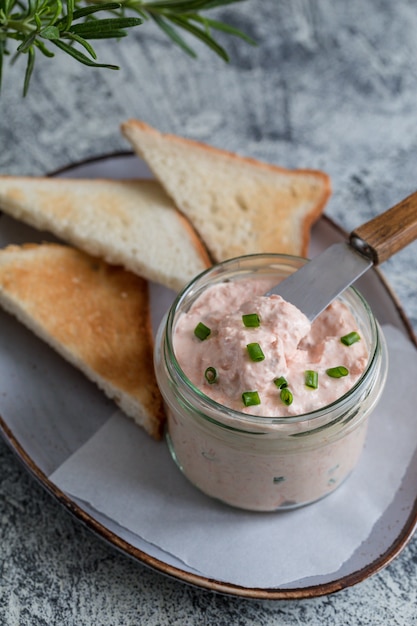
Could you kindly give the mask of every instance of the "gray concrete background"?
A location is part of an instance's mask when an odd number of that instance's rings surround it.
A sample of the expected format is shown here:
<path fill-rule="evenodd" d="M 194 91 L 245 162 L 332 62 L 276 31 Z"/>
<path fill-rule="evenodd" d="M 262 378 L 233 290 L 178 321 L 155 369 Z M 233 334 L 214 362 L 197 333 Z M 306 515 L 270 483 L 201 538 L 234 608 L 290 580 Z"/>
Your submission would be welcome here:
<path fill-rule="evenodd" d="M 173 46 L 151 23 L 140 26 L 121 43 L 98 43 L 99 61 L 115 62 L 123 68 L 118 72 L 85 68 L 58 51 L 55 59 L 38 58 L 29 95 L 22 100 L 23 62 L 5 68 L 0 107 L 0 174 L 42 174 L 85 158 L 130 148 L 119 132 L 119 123 L 130 117 L 140 118 L 164 131 L 173 132 L 288 167 L 322 168 L 332 176 L 333 194 L 325 212 L 348 230 L 417 189 L 417 4 L 411 0 L 353 0 L 349 3 L 326 0 L 252 0 L 217 11 L 218 16 L 243 29 L 260 43 L 256 49 L 238 40 L 220 37 L 231 53 L 229 66 L 198 44 L 199 60 L 191 60 Z M 406 625 L 417 623 L 417 543 L 415 538 L 388 568 L 357 586 L 327 597 L 291 602 L 258 602 L 224 597 L 188 587 L 131 562 L 85 530 L 54 502 L 19 465 L 4 443 L 0 441 L 0 623 L 8 626 L 68 624 L 121 625 L 286 625 L 313 624 Z M 383 270 L 417 331 L 417 244 L 413 244 L 383 266 Z"/>

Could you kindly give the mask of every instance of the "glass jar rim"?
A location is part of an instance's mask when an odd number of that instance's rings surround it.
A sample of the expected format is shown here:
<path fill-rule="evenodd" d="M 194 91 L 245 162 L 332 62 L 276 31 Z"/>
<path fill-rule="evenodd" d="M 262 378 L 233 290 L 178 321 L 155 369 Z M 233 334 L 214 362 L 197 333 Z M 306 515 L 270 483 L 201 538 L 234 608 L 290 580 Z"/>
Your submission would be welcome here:
<path fill-rule="evenodd" d="M 310 424 L 329 413 L 334 408 L 341 408 L 346 405 L 373 369 L 380 343 L 380 333 L 378 325 L 370 307 L 363 295 L 353 286 L 349 287 L 346 291 L 353 294 L 358 303 L 362 306 L 370 325 L 372 343 L 367 364 L 361 375 L 348 391 L 331 403 L 308 412 L 292 416 L 260 416 L 233 409 L 212 399 L 191 382 L 182 369 L 176 357 L 171 337 L 178 308 L 192 292 L 194 287 L 208 276 L 222 268 L 226 268 L 240 262 L 247 263 L 251 261 L 268 261 L 306 263 L 309 259 L 293 255 L 274 253 L 261 253 L 237 256 L 216 264 L 200 273 L 187 285 L 180 292 L 175 299 L 163 323 L 165 339 L 171 364 L 175 372 L 190 394 L 191 398 L 197 400 L 200 406 L 199 411 L 202 417 L 223 426 L 221 421 L 204 414 L 204 407 L 208 408 L 212 412 L 217 412 L 225 416 L 238 420 L 242 427 L 249 426 L 271 426 L 279 424 L 298 424 L 304 422 Z M 207 283 L 200 291 L 209 286 Z M 238 428 L 232 430 L 244 430 Z"/>

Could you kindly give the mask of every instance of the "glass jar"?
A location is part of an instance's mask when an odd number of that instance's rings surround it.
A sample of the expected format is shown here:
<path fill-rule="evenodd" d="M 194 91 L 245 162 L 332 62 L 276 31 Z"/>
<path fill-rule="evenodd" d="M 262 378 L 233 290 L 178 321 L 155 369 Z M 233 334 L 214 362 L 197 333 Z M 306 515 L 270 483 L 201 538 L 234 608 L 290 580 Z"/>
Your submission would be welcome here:
<path fill-rule="evenodd" d="M 361 337 L 366 343 L 369 355 L 367 366 L 353 387 L 335 402 L 312 412 L 291 417 L 260 417 L 233 410 L 214 401 L 193 385 L 183 372 L 176 358 L 173 345 L 173 332 L 179 316 L 186 312 L 203 291 L 215 283 L 246 278 L 270 278 L 277 283 L 306 263 L 305 259 L 285 255 L 263 254 L 240 257 L 214 266 L 198 276 L 179 294 L 159 328 L 155 348 L 155 366 L 158 383 L 165 402 L 167 417 L 167 440 L 173 459 L 184 474 L 195 486 L 208 495 L 236 507 L 249 510 L 268 511 L 296 507 L 313 502 L 334 491 L 351 472 L 358 462 L 365 440 L 368 417 L 380 397 L 387 375 L 387 350 L 382 332 L 366 301 L 354 288 L 348 288 L 340 298 L 350 309 L 356 320 Z"/>

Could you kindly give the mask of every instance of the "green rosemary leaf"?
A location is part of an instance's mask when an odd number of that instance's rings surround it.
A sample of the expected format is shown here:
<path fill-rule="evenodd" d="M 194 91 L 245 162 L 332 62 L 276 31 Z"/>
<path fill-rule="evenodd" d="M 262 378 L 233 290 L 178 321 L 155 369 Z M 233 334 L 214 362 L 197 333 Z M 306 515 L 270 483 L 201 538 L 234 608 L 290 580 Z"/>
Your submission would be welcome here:
<path fill-rule="evenodd" d="M 122 4 L 119 2 L 100 3 L 93 5 L 77 9 L 73 11 L 72 22 L 85 17 L 91 16 L 95 13 L 102 11 L 113 11 L 121 8 Z M 66 25 L 67 19 L 65 15 L 56 22 L 56 26 L 61 27 Z"/>
<path fill-rule="evenodd" d="M 41 30 L 39 34 L 42 38 L 51 40 L 52 39 L 59 39 L 60 35 L 60 33 L 59 29 L 55 26 L 50 25 Z"/>
<path fill-rule="evenodd" d="M 74 0 L 66 0 L 67 4 L 67 13 L 65 30 L 69 30 L 70 27 L 73 19 L 73 14 L 75 6 L 74 5 Z"/>
<path fill-rule="evenodd" d="M 23 92 L 23 96 L 26 96 L 29 87 L 30 81 L 32 75 L 35 59 L 35 52 L 33 47 L 29 48 L 27 53 L 28 57 L 25 74 Z"/>
<path fill-rule="evenodd" d="M 197 58 L 197 55 L 194 51 L 185 41 L 175 29 L 161 17 L 153 13 L 151 16 L 153 20 L 171 39 L 174 43 L 178 45 L 183 51 L 193 58 Z"/>
<path fill-rule="evenodd" d="M 211 4 L 211 0 L 157 0 L 153 2 L 146 2 L 144 6 L 147 10 L 156 10 L 160 11 L 167 10 L 171 12 L 176 12 L 181 13 L 193 11 L 204 10 Z"/>
<path fill-rule="evenodd" d="M 126 31 L 118 29 L 120 30 L 107 31 L 103 32 L 98 31 L 96 32 L 90 32 L 82 33 L 82 37 L 86 40 L 91 40 L 108 39 L 115 38 L 120 39 L 127 36 Z"/>
<path fill-rule="evenodd" d="M 44 56 L 51 58 L 55 56 L 55 54 L 47 48 L 45 44 L 40 40 L 38 38 L 35 42 L 36 47 L 37 47 Z"/>
<path fill-rule="evenodd" d="M 62 14 L 62 10 L 63 8 L 61 0 L 55 0 L 55 11 L 53 16 L 51 20 L 50 21 L 50 25 L 54 25 L 58 19 L 61 14 Z"/>
<path fill-rule="evenodd" d="M 4 14 L 2 15 L 7 15 L 11 12 L 13 3 L 13 0 L 3 0 L 3 2 L 0 2 L 0 13 Z"/>
<path fill-rule="evenodd" d="M 36 9 L 36 1 L 32 0 L 28 0 L 28 3 L 26 17 L 33 15 Z"/>
<path fill-rule="evenodd" d="M 204 30 L 197 27 L 192 24 L 184 17 L 171 15 L 167 15 L 167 18 L 179 27 L 189 32 L 197 38 L 202 41 L 225 61 L 228 62 L 229 58 L 226 51 L 215 40 Z"/>
<path fill-rule="evenodd" d="M 168 11 L 181 13 L 183 14 L 195 11 L 204 11 L 219 7 L 244 1 L 246 0 L 156 0 L 153 2 L 147 2 L 143 5 L 146 10 Z"/>
<path fill-rule="evenodd" d="M 18 47 L 17 50 L 18 53 L 23 53 L 28 52 L 28 51 L 33 45 L 35 41 L 37 36 L 37 32 L 34 32 L 31 34 L 26 38 L 22 42 Z"/>
<path fill-rule="evenodd" d="M 91 20 L 81 23 L 73 25 L 68 29 L 68 32 L 72 32 L 87 37 L 87 33 L 91 34 L 98 33 L 111 33 L 117 30 L 127 28 L 141 24 L 142 24 L 142 20 L 140 18 L 132 17 L 125 18 L 121 17 L 122 18 L 113 18 L 98 20 Z"/>
<path fill-rule="evenodd" d="M 52 40 L 52 43 L 71 56 L 83 64 L 92 67 L 99 67 L 117 70 L 120 68 L 114 65 L 97 63 L 93 61 L 81 52 L 60 40 Z"/>
<path fill-rule="evenodd" d="M 121 3 L 117 2 L 111 2 L 95 5 L 89 6 L 79 9 L 75 10 L 73 13 L 73 21 L 92 14 L 101 11 L 112 11 L 121 7 Z"/>
<path fill-rule="evenodd" d="M 93 47 L 82 37 L 75 33 L 67 33 L 68 38 L 69 38 L 83 46 L 93 59 L 97 59 L 97 56 Z"/>

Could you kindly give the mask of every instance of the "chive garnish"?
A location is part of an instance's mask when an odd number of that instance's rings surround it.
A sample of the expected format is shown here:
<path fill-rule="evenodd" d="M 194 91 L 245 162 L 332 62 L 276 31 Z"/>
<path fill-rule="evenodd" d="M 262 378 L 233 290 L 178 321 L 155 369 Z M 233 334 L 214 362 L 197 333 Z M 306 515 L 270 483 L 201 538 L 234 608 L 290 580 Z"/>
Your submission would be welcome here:
<path fill-rule="evenodd" d="M 312 370 L 306 370 L 305 373 L 305 385 L 310 388 L 315 389 L 319 388 L 318 387 L 318 374 L 316 371 Z"/>
<path fill-rule="evenodd" d="M 246 314 L 242 315 L 242 320 L 245 327 L 259 327 L 260 325 L 260 319 L 257 313 L 252 313 L 250 314 Z"/>
<path fill-rule="evenodd" d="M 274 384 L 280 389 L 284 388 L 288 386 L 288 383 L 285 377 L 281 376 L 279 377 L 274 379 Z"/>
<path fill-rule="evenodd" d="M 265 356 L 259 344 L 257 343 L 251 343 L 246 345 L 249 356 L 251 360 L 257 362 L 261 361 L 265 359 Z"/>
<path fill-rule="evenodd" d="M 288 406 L 293 402 L 293 395 L 291 391 L 286 387 L 284 387 L 283 389 L 282 387 L 280 394 L 280 398 L 283 403 Z"/>
<path fill-rule="evenodd" d="M 349 346 L 357 342 L 361 339 L 359 334 L 355 331 L 353 331 L 341 337 L 341 341 L 344 345 Z"/>
<path fill-rule="evenodd" d="M 262 404 L 259 395 L 257 391 L 247 391 L 242 393 L 242 399 L 245 406 L 245 407 Z"/>
<path fill-rule="evenodd" d="M 326 374 L 331 377 L 334 378 L 340 378 L 348 375 L 349 373 L 348 369 L 346 367 L 342 366 L 336 366 L 338 367 L 333 367 L 326 370 Z"/>
<path fill-rule="evenodd" d="M 208 383 L 211 384 L 217 382 L 218 378 L 218 374 L 217 370 L 213 367 L 212 368 L 211 366 L 206 368 L 204 375 Z"/>
<path fill-rule="evenodd" d="M 196 337 L 203 341 L 204 340 L 210 335 L 211 331 L 211 329 L 201 322 L 199 322 L 195 328 L 194 333 Z"/>

